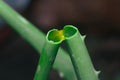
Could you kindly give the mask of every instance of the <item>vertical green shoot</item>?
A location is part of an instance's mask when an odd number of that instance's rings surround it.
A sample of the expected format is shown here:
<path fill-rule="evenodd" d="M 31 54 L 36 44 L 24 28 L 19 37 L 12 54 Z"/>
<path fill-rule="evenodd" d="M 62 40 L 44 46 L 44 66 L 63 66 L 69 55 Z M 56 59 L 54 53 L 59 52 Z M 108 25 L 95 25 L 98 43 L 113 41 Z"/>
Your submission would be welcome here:
<path fill-rule="evenodd" d="M 98 73 L 100 72 L 95 71 L 95 70 L 94 68 L 91 60 L 86 47 L 84 42 L 84 38 L 86 38 L 80 34 L 77 28 L 71 25 L 66 25 L 64 28 L 64 35 L 66 39 L 66 42 L 68 46 L 70 54 L 70 56 L 74 66 L 74 70 L 75 69 L 78 80 L 99 80 L 98 77 Z"/>
<path fill-rule="evenodd" d="M 61 34 L 62 36 L 62 31 L 59 31 L 55 29 L 51 30 L 50 30 L 47 35 L 46 40 L 45 46 L 44 47 L 40 58 L 38 63 L 37 70 L 35 74 L 34 80 L 47 80 L 49 74 L 53 64 L 56 57 L 57 52 L 60 45 L 60 42 L 61 44 L 64 39 L 63 35 L 62 37 Z"/>

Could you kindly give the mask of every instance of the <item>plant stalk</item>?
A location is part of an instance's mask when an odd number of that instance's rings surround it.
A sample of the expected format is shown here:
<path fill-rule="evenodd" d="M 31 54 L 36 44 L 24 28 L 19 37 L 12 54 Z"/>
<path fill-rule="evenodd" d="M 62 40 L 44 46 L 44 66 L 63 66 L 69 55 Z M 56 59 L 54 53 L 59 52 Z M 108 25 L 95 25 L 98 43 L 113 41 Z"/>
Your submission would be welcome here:
<path fill-rule="evenodd" d="M 95 71 L 95 70 L 94 68 L 91 60 L 86 47 L 84 41 L 85 36 L 84 38 L 80 33 L 77 28 L 71 25 L 66 25 L 64 28 L 64 34 L 66 38 L 66 42 L 68 46 L 68 51 L 69 49 L 71 59 L 74 66 L 74 70 L 75 69 L 78 80 L 99 80 L 98 77 L 98 73 L 100 72 Z"/>
<path fill-rule="evenodd" d="M 17 32 L 28 42 L 29 42 L 40 54 L 42 50 L 45 42 L 45 34 L 41 31 L 39 30 L 32 24 L 24 18 L 18 13 L 11 8 L 2 0 L 0 0 L 0 17 L 10 25 L 11 27 L 12 28 Z M 61 48 L 60 48 L 57 55 L 56 59 L 54 63 L 53 68 L 59 71 L 59 73 L 64 75 L 64 79 L 67 80 L 77 80 L 72 64 L 70 58 L 67 53 L 66 51 L 65 51 Z M 62 64 L 62 68 L 61 66 Z"/>
<path fill-rule="evenodd" d="M 34 80 L 47 80 L 48 78 L 48 76 L 52 67 L 53 64 L 56 57 L 56 55 L 58 51 L 58 49 L 60 45 L 64 39 L 63 40 L 59 34 L 61 32 L 55 29 L 52 30 L 50 30 L 47 35 L 46 38 L 46 42 L 41 55 L 39 60 L 37 70 L 35 75 Z"/>

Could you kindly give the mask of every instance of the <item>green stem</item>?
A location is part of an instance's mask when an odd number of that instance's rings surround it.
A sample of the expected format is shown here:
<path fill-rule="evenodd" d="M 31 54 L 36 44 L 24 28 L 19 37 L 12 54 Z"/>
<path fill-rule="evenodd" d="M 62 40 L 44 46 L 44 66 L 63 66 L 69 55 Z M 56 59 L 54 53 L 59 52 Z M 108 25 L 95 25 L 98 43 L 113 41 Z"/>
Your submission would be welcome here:
<path fill-rule="evenodd" d="M 27 21 L 16 12 L 13 10 L 6 4 L 2 1 L 0 1 L 0 16 L 10 25 L 11 25 L 12 28 L 16 31 L 25 39 L 34 47 L 38 50 L 42 50 L 39 48 L 42 48 L 43 44 L 39 44 L 41 43 L 39 42 L 44 43 L 45 39 L 45 35 L 36 28 L 31 23 Z M 39 36 L 41 37 L 38 37 Z"/>
<path fill-rule="evenodd" d="M 52 30 L 51 29 L 48 33 L 46 38 L 46 42 L 45 47 L 44 47 L 40 58 L 39 61 L 36 73 L 34 79 L 35 80 L 47 80 L 48 78 L 48 76 L 50 72 L 52 66 L 56 57 L 57 52 L 60 44 L 61 44 L 64 39 L 63 37 L 62 39 L 59 33 L 62 32 L 55 29 Z"/>
<path fill-rule="evenodd" d="M 92 62 L 89 55 L 85 45 L 84 42 L 84 37 L 79 33 L 78 29 L 71 25 L 66 25 L 64 28 L 64 34 L 66 38 L 66 42 L 68 45 L 69 50 L 71 59 L 73 63 L 75 71 L 76 71 L 76 73 L 78 80 L 99 80 L 98 77 L 98 73 L 100 72 L 95 71 L 94 66 L 93 68 Z"/>
<path fill-rule="evenodd" d="M 21 16 L 21 15 L 16 12 L 5 3 L 4 1 L 0 0 L 0 17 L 1 17 L 16 31 L 27 41 L 40 53 L 42 50 L 43 46 L 45 42 L 45 34 L 41 31 L 39 30 L 33 25 L 28 21 Z M 58 70 L 60 74 L 63 74 L 65 79 L 68 80 L 77 80 L 76 77 L 71 61 L 67 53 L 61 48 L 60 48 L 58 52 L 57 57 L 55 61 L 53 66 L 54 68 L 54 69 Z M 62 68 L 61 66 L 62 64 Z"/>

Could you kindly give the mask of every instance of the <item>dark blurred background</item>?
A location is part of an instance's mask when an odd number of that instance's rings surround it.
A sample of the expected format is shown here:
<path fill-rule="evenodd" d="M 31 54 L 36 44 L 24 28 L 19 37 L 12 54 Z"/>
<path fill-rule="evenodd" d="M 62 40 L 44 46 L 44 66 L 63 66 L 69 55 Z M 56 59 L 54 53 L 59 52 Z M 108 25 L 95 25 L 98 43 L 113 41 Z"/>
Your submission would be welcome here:
<path fill-rule="evenodd" d="M 57 28 L 61 29 L 64 25 L 69 24 L 71 24 L 79 28 L 80 31 L 82 35 L 86 34 L 87 36 L 85 40 L 88 49 L 93 62 L 95 67 L 97 70 L 101 70 L 100 79 L 103 80 L 120 80 L 120 36 L 119 38 L 120 30 L 120 0 L 5 0 L 6 2 L 22 15 L 30 21 L 40 29 L 46 33 L 49 29 L 56 28 Z M 9 25 L 0 19 L 0 80 L 32 80 L 39 57 L 38 53 L 25 41 L 13 30 L 9 27 Z M 54 70 L 52 70 L 49 80 L 62 80 L 59 76 L 57 72 Z"/>

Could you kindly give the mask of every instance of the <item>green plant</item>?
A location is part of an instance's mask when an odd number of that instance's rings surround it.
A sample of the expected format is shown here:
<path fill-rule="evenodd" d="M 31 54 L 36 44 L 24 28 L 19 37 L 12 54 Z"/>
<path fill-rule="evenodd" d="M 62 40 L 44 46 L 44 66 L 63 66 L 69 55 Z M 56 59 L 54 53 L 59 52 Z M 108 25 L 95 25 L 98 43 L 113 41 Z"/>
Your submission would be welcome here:
<path fill-rule="evenodd" d="M 3 20 L 7 22 L 11 27 L 12 28 L 22 36 L 26 41 L 30 43 L 33 47 L 34 48 L 40 53 L 42 52 L 42 49 L 45 43 L 45 34 L 41 31 L 39 30 L 32 24 L 24 18 L 18 13 L 8 6 L 4 1 L 0 0 L 0 17 L 4 19 Z M 68 52 L 64 51 L 61 47 L 58 51 L 58 53 L 56 57 L 56 59 L 53 66 L 54 69 L 58 70 L 59 74 L 60 74 L 64 75 L 64 79 L 69 80 L 77 80 L 73 67 L 72 63 L 71 62 L 70 58 L 67 53 Z M 62 64 L 62 68 L 61 66 Z"/>
<path fill-rule="evenodd" d="M 89 55 L 86 47 L 84 42 L 85 36 L 82 36 L 76 27 L 75 27 L 71 25 L 66 25 L 64 28 L 64 34 L 66 38 L 66 42 L 68 46 L 68 48 L 70 55 L 71 58 L 74 66 L 74 70 L 75 69 L 78 80 L 100 80 L 98 79 L 99 71 L 96 71 L 93 66 L 92 63 L 92 62 Z"/>
<path fill-rule="evenodd" d="M 51 68 L 53 64 L 54 69 L 56 69 L 60 72 L 59 73 L 64 75 L 64 79 L 67 80 L 75 80 L 79 79 L 84 80 L 98 80 L 98 74 L 93 67 L 92 63 L 89 56 L 83 40 L 85 38 L 81 36 L 78 30 L 78 29 L 73 26 L 69 25 L 65 26 L 63 30 L 53 30 L 48 33 L 47 38 L 46 40 L 45 38 L 45 34 L 41 31 L 39 30 L 33 25 L 28 21 L 25 19 L 11 8 L 3 1 L 1 0 L 0 3 L 0 16 L 16 31 L 27 41 L 40 53 L 42 52 L 41 57 L 38 64 L 37 71 L 35 76 L 35 80 L 39 80 L 38 79 L 42 80 L 46 80 Z M 59 47 L 60 44 L 64 39 L 68 45 L 70 54 L 67 54 L 62 48 L 59 49 L 58 54 L 57 53 L 57 51 Z M 72 66 L 71 60 L 72 59 L 73 64 Z M 50 49 L 47 47 L 51 47 Z M 70 58 L 71 56 L 71 59 L 70 61 Z M 60 35 L 55 35 L 58 34 Z M 48 54 L 50 55 L 45 55 Z M 57 55 L 57 58 L 56 55 L 56 53 Z M 73 65 L 74 65 L 74 69 L 73 66 Z M 75 67 L 75 72 L 74 70 Z M 51 41 L 52 39 L 52 43 Z M 47 51 L 48 49 L 48 53 Z M 56 59 L 54 58 L 56 57 Z M 53 61 L 55 60 L 55 62 Z M 62 64 L 62 68 L 61 66 Z M 40 67 L 41 65 L 41 69 Z M 46 69 L 46 73 L 45 71 Z M 53 63 L 54 62 L 54 65 Z"/>
<path fill-rule="evenodd" d="M 63 41 L 64 39 L 68 45 L 68 49 L 70 54 L 69 54 L 71 58 L 72 62 L 74 66 L 74 67 L 77 77 L 78 80 L 99 80 L 98 78 L 99 70 L 98 72 L 96 71 L 95 70 L 93 66 L 90 58 L 84 43 L 84 39 L 85 37 L 80 34 L 77 28 L 71 25 L 67 25 L 62 29 L 64 30 L 58 30 L 54 29 L 49 31 L 51 32 L 48 32 L 47 39 L 47 41 L 50 40 L 53 42 L 51 43 L 56 43 L 56 42 L 58 43 Z M 47 62 L 50 60 L 47 60 L 47 59 L 51 59 L 47 57 L 46 58 L 46 61 L 40 60 L 44 65 L 41 65 L 45 68 L 46 68 L 46 64 L 43 63 L 47 63 L 49 65 L 47 65 L 48 67 L 51 66 L 50 62 Z M 42 53 L 46 56 L 47 56 L 48 53 L 51 54 L 55 52 L 56 53 L 56 51 L 55 51 L 52 49 L 54 51 L 52 51 L 47 48 L 47 50 L 46 48 L 47 53 Z M 40 77 L 40 75 L 39 76 L 39 77 L 43 79 L 38 79 L 36 80 L 46 80 L 48 79 L 44 79 L 42 77 L 42 76 Z M 39 74 L 42 73 L 40 74 L 43 74 L 45 72 L 45 73 L 50 71 L 44 71 L 43 73 L 42 70 Z M 59 49 L 58 48 L 57 46 L 57 49 L 54 47 L 55 50 Z M 45 57 L 43 56 L 41 56 L 41 59 Z M 53 56 L 54 58 L 54 55 Z"/>
<path fill-rule="evenodd" d="M 60 35 L 60 31 L 56 30 L 58 29 L 52 29 L 54 30 L 50 30 L 47 35 L 46 38 L 46 42 L 44 47 L 40 58 L 38 64 L 36 72 L 34 79 L 35 80 L 47 80 L 50 70 L 51 69 L 53 64 L 56 57 L 56 55 L 58 51 L 60 45 L 64 39 L 63 38 L 58 35 Z"/>

